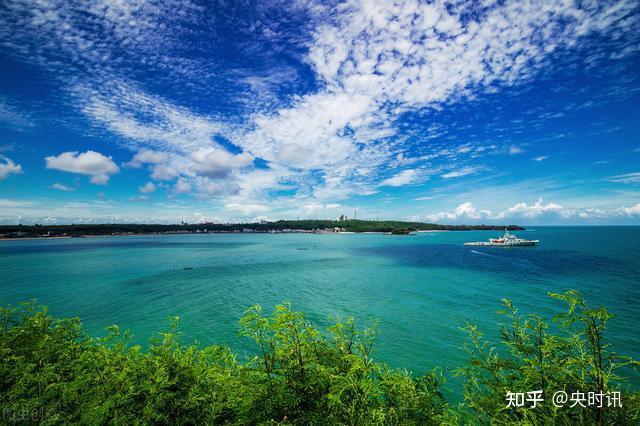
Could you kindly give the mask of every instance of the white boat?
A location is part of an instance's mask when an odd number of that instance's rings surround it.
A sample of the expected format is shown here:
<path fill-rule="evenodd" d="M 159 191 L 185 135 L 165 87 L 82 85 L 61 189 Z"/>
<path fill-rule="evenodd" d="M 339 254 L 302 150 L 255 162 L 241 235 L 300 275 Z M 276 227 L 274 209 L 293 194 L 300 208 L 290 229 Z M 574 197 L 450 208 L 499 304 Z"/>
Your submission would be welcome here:
<path fill-rule="evenodd" d="M 505 233 L 502 237 L 498 238 L 492 238 L 487 242 L 465 242 L 464 245 L 471 246 L 501 246 L 506 247 L 529 246 L 535 246 L 540 240 L 531 240 L 523 239 L 519 238 L 514 235 L 510 234 L 505 227 Z"/>

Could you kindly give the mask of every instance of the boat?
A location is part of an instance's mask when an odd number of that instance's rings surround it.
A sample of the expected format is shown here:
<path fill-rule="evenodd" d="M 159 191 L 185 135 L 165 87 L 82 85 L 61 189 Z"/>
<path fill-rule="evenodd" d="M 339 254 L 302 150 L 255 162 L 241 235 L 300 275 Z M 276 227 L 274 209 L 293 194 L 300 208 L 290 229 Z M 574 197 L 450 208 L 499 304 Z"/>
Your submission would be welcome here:
<path fill-rule="evenodd" d="M 492 238 L 487 242 L 465 242 L 464 245 L 471 246 L 497 246 L 508 247 L 531 246 L 535 246 L 540 240 L 531 240 L 523 239 L 519 238 L 514 235 L 510 234 L 505 227 L 505 233 L 502 237 L 498 238 Z"/>

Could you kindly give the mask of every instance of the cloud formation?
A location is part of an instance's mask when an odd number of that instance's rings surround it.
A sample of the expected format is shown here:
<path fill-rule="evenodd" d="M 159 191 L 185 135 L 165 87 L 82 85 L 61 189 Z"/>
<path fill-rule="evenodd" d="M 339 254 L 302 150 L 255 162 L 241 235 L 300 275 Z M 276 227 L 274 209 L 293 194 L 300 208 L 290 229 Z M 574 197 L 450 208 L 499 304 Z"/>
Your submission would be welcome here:
<path fill-rule="evenodd" d="M 476 220 L 484 218 L 491 218 L 491 212 L 487 210 L 478 211 L 472 202 L 466 202 L 459 205 L 451 212 L 440 212 L 435 214 L 427 215 L 427 219 L 432 222 L 436 222 L 447 221 L 456 222 L 463 219 L 470 220 Z"/>
<path fill-rule="evenodd" d="M 561 0 L 531 1 L 424 2 L 419 0 L 318 2 L 258 2 L 255 10 L 231 5 L 232 13 L 222 7 L 211 10 L 196 2 L 171 0 L 156 1 L 71 3 L 58 0 L 35 2 L 8 0 L 0 12 L 0 43 L 11 56 L 42 66 L 60 84 L 62 96 L 91 124 L 88 133 L 130 151 L 131 160 L 121 166 L 141 169 L 150 175 L 132 186 L 132 190 L 151 178 L 140 190 L 165 186 L 172 197 L 191 195 L 246 215 L 265 213 L 263 206 L 327 206 L 356 195 L 365 196 L 431 180 L 446 185 L 464 184 L 501 170 L 487 166 L 492 156 L 521 154 L 530 142 L 521 138 L 482 141 L 480 137 L 457 141 L 448 127 L 469 125 L 466 114 L 451 124 L 436 113 L 503 91 L 508 92 L 544 73 L 559 52 L 585 47 L 596 38 L 606 38 L 616 45 L 600 61 L 629 56 L 638 50 L 630 34 L 637 33 L 637 3 L 626 1 L 578 2 Z M 93 183 L 104 184 L 120 169 L 108 156 L 91 151 L 83 153 L 67 152 L 47 159 L 47 168 L 89 175 Z M 536 119 L 501 129 L 499 119 L 486 124 L 488 134 L 508 133 L 565 115 L 567 111 L 535 111 Z M 488 214 L 465 202 L 453 211 L 440 213 L 442 218 L 469 217 L 483 218 Z M 537 203 L 512 205 L 513 214 L 557 213 L 553 206 Z M 227 35 L 217 27 L 223 20 L 244 37 L 241 44 L 218 45 Z M 14 104 L 0 100 L 0 120 L 27 118 Z M 4 158 L 0 164 L 0 178 L 20 171 L 20 166 Z M 638 182 L 634 173 L 614 176 L 609 181 L 630 184 Z M 283 8 L 287 19 L 296 23 L 289 27 L 268 13 Z M 260 60 L 248 65 L 241 60 L 259 55 Z M 303 65 L 296 68 L 284 63 L 293 58 Z M 232 52 L 230 57 L 215 56 L 223 50 Z M 543 154 L 531 159 L 540 162 L 549 157 Z M 220 66 L 228 58 L 233 67 Z M 89 168 L 87 154 L 96 162 Z M 75 126 L 85 131 L 86 122 Z"/>
<path fill-rule="evenodd" d="M 253 113 L 239 126 L 225 118 L 202 115 L 151 94 L 123 79 L 111 78 L 116 73 L 103 58 L 128 48 L 147 54 L 172 46 L 171 32 L 153 30 L 177 10 L 181 13 L 173 26 L 197 27 L 203 10 L 194 4 L 165 2 L 152 6 L 143 2 L 130 5 L 98 3 L 90 7 L 71 8 L 61 3 L 49 9 L 36 8 L 29 12 L 40 19 L 40 31 L 51 34 L 51 42 L 76 59 L 77 66 L 97 71 L 98 81 L 81 81 L 70 89 L 91 121 L 130 142 L 129 148 L 137 152 L 130 165 L 150 165 L 152 179 L 189 181 L 194 189 L 221 186 L 194 178 L 226 179 L 249 199 L 263 199 L 271 189 L 242 186 L 247 180 L 231 172 L 249 166 L 253 156 L 282 167 L 273 175 L 288 181 L 302 171 L 306 178 L 296 180 L 299 190 L 315 199 L 377 181 L 382 187 L 413 183 L 416 172 L 384 169 L 402 150 L 402 145 L 392 139 L 399 131 L 396 123 L 401 114 L 475 97 L 476 93 L 525 81 L 541 69 L 554 50 L 575 45 L 590 34 L 614 32 L 627 25 L 632 6 L 624 2 L 577 4 L 558 0 L 546 2 L 522 1 L 444 4 L 405 0 L 394 2 L 373 2 L 350 0 L 331 8 L 308 2 L 304 6 L 312 23 L 313 15 L 322 16 L 324 23 L 317 26 L 308 45 L 307 61 L 321 84 L 319 90 L 292 99 L 287 107 Z M 186 65 L 182 58 L 163 58 L 152 54 L 150 61 L 176 72 L 170 63 Z M 235 155 L 213 141 L 216 134 L 227 138 L 244 151 Z M 480 170 L 471 165 L 443 174 L 442 178 L 461 177 Z M 72 17 L 80 13 L 87 15 L 93 31 L 77 26 Z M 248 84 L 264 91 L 263 79 L 247 79 Z M 189 77 L 199 77 L 203 69 L 190 67 Z M 521 152 L 521 148 L 514 145 L 507 149 L 512 155 Z M 237 191 L 204 191 L 209 194 L 233 193 Z M 58 16 L 46 13 L 52 10 L 66 11 Z M 472 151 L 459 151 L 456 155 L 472 155 Z M 134 46 L 125 40 L 138 40 Z"/>
<path fill-rule="evenodd" d="M 12 160 L 7 157 L 0 155 L 0 180 L 7 178 L 11 174 L 18 174 L 22 173 L 22 167 L 18 164 L 17 164 Z"/>
<path fill-rule="evenodd" d="M 129 167 L 138 168 L 145 164 L 161 164 L 166 162 L 169 160 L 169 156 L 166 152 L 150 151 L 152 150 L 143 149 L 136 153 L 130 162 L 125 164 Z"/>
<path fill-rule="evenodd" d="M 384 180 L 380 184 L 380 186 L 401 186 L 416 182 L 420 177 L 418 171 L 414 169 L 408 169 L 400 172 L 395 175 Z"/>
<path fill-rule="evenodd" d="M 633 184 L 640 183 L 640 172 L 636 172 L 632 173 L 629 173 L 621 175 L 613 176 L 609 179 L 611 182 L 629 184 Z"/>
<path fill-rule="evenodd" d="M 549 156 L 543 155 L 541 156 L 539 156 L 532 158 L 532 160 L 537 162 L 541 162 L 549 158 Z"/>
<path fill-rule="evenodd" d="M 503 211 L 496 215 L 497 220 L 508 217 L 517 217 L 532 218 L 549 213 L 554 213 L 565 214 L 566 210 L 558 204 L 550 203 L 545 204 L 542 198 L 539 198 L 535 203 L 531 204 L 524 202 L 519 203 Z"/>
<path fill-rule="evenodd" d="M 0 96 L 0 123 L 12 129 L 20 131 L 29 129 L 35 126 L 33 119 L 29 115 L 22 111 L 14 105 L 13 105 L 4 97 Z"/>
<path fill-rule="evenodd" d="M 59 183 L 54 183 L 48 188 L 66 192 L 70 192 L 75 191 L 75 188 Z"/>
<path fill-rule="evenodd" d="M 156 186 L 151 182 L 147 182 L 145 185 L 141 186 L 138 188 L 140 192 L 144 194 L 148 194 L 153 192 L 156 190 Z"/>
<path fill-rule="evenodd" d="M 497 213 L 487 209 L 477 209 L 472 202 L 466 202 L 459 205 L 452 211 L 426 215 L 425 219 L 432 222 L 438 222 L 465 223 L 483 221 L 494 223 L 498 222 L 503 223 L 507 220 L 518 221 L 525 224 L 540 218 L 556 218 L 563 220 L 581 219 L 586 220 L 619 218 L 623 217 L 630 218 L 640 216 L 640 203 L 629 207 L 610 208 L 608 209 L 583 207 L 585 208 L 568 208 L 552 202 L 546 203 L 541 197 L 534 203 L 520 202 Z"/>
<path fill-rule="evenodd" d="M 622 207 L 618 209 L 616 209 L 616 212 L 627 216 L 640 216 L 640 203 L 638 203 L 633 206 L 629 207 Z"/>
<path fill-rule="evenodd" d="M 111 175 L 119 172 L 118 166 L 113 162 L 112 158 L 95 151 L 90 150 L 83 153 L 76 152 L 63 152 L 57 156 L 49 156 L 45 158 L 46 168 L 73 173 L 81 174 L 90 176 L 91 183 L 102 185 L 106 185 Z"/>
<path fill-rule="evenodd" d="M 192 159 L 194 160 L 193 171 L 198 175 L 208 177 L 214 179 L 226 178 L 232 170 L 243 168 L 249 166 L 253 163 L 253 156 L 247 153 L 243 153 L 234 155 L 223 149 L 210 147 L 200 149 L 192 154 Z"/>
<path fill-rule="evenodd" d="M 482 167 L 476 166 L 469 166 L 450 171 L 440 176 L 445 179 L 456 178 L 474 174 L 482 170 Z"/>

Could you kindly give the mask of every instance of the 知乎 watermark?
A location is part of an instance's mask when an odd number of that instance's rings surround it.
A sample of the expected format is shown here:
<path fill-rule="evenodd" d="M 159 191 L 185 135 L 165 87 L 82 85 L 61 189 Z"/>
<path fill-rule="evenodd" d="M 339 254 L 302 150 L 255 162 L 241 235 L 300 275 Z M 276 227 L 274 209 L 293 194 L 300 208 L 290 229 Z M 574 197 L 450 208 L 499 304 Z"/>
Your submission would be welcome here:
<path fill-rule="evenodd" d="M 551 401 L 554 406 L 559 408 L 566 407 L 572 408 L 576 407 L 613 408 L 622 408 L 622 402 L 620 391 L 606 392 L 590 392 L 576 391 L 569 393 L 560 389 L 552 394 Z M 506 408 L 517 408 L 521 407 L 536 408 L 538 404 L 544 403 L 544 393 L 541 389 L 536 391 L 520 392 L 506 392 Z"/>
<path fill-rule="evenodd" d="M 2 421 L 7 423 L 22 422 L 41 422 L 47 420 L 53 420 L 60 419 L 60 414 L 53 409 L 45 408 L 37 408 L 16 407 L 12 408 L 2 408 Z"/>

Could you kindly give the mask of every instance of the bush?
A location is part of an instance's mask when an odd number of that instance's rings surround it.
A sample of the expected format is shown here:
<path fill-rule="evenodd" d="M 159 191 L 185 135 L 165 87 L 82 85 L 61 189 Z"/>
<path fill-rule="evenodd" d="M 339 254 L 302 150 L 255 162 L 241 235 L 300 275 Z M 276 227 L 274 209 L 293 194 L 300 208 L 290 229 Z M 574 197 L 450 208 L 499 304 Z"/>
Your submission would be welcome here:
<path fill-rule="evenodd" d="M 17 308 L 0 308 L 0 405 L 4 421 L 98 424 L 108 423 L 125 424 L 274 424 L 278 423 L 367 425 L 484 423 L 573 424 L 630 424 L 638 422 L 639 395 L 625 388 L 622 409 L 555 409 L 548 402 L 533 408 L 506 408 L 505 392 L 541 389 L 546 393 L 558 390 L 620 390 L 622 381 L 616 372 L 623 367 L 636 367 L 638 362 L 616 355 L 602 338 L 610 314 L 603 308 L 596 310 L 587 307 L 576 292 L 551 296 L 569 303 L 568 311 L 557 318 L 558 333 L 550 333 L 551 326 L 537 316 L 521 317 L 509 301 L 503 301 L 509 324 L 501 330 L 506 353 L 499 354 L 474 326 L 467 325 L 469 364 L 455 373 L 465 378 L 464 404 L 448 405 L 440 392 L 444 377 L 438 369 L 417 377 L 372 360 L 376 328 L 360 330 L 352 319 L 336 321 L 323 333 L 285 304 L 277 306 L 271 315 L 265 315 L 258 305 L 246 311 L 240 322 L 240 333 L 256 341 L 256 354 L 241 362 L 228 347 L 182 345 L 178 318 L 172 319 L 170 330 L 153 339 L 147 351 L 130 343 L 130 336 L 112 325 L 106 338 L 90 338 L 83 333 L 79 319 L 57 320 L 48 315 L 47 309 L 30 303 Z"/>
<path fill-rule="evenodd" d="M 481 332 L 473 324 L 465 327 L 471 340 L 465 347 L 469 357 L 469 364 L 455 372 L 466 379 L 464 389 L 465 409 L 482 422 L 538 424 L 586 425 L 597 424 L 636 424 L 640 407 L 639 393 L 622 386 L 624 379 L 616 373 L 623 368 L 637 368 L 638 362 L 615 353 L 603 337 L 607 323 L 613 317 L 604 307 L 593 309 L 587 306 L 580 294 L 574 291 L 569 291 L 563 294 L 550 293 L 551 297 L 565 302 L 568 306 L 567 311 L 557 315 L 551 325 L 538 315 L 520 316 L 510 300 L 503 300 L 503 309 L 499 313 L 506 316 L 509 322 L 500 329 L 501 339 L 507 353 L 501 354 L 484 340 Z M 578 404 L 555 407 L 550 398 L 558 390 L 572 396 L 576 392 L 587 392 L 603 393 L 619 391 L 625 399 L 621 408 L 608 408 L 605 400 L 602 407 L 582 407 Z M 542 390 L 546 401 L 536 407 L 506 408 L 505 395 L 509 392 L 524 392 Z M 555 333 L 548 331 L 555 328 Z"/>

